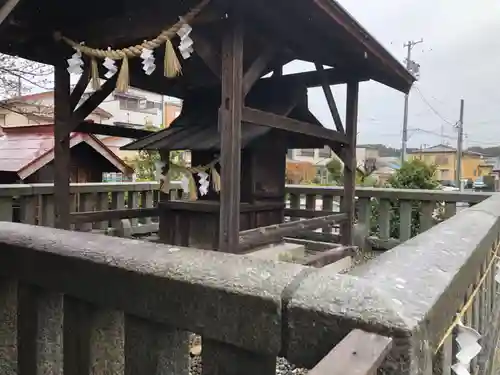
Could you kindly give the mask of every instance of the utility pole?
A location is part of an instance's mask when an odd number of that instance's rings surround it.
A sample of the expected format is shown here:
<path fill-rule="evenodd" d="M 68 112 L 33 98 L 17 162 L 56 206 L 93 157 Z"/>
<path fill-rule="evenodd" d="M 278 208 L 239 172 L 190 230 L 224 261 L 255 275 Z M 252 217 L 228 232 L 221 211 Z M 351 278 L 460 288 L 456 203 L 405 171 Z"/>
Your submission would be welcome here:
<path fill-rule="evenodd" d="M 401 165 L 405 162 L 406 158 L 407 151 L 408 129 L 408 114 L 409 94 L 405 94 L 404 105 L 404 112 L 403 125 L 402 140 L 401 161 Z M 418 78 L 420 65 L 411 59 L 411 52 L 414 46 L 418 44 L 423 42 L 423 38 L 418 41 L 411 41 L 411 40 L 404 44 L 404 46 L 407 50 L 406 66 L 407 70 Z"/>
<path fill-rule="evenodd" d="M 458 131 L 457 144 L 457 153 L 456 160 L 457 158 L 456 167 L 456 186 L 460 188 L 461 186 L 461 170 L 462 166 L 463 144 L 463 125 L 464 105 L 464 101 L 465 100 L 461 99 L 460 106 L 460 116 L 459 120 L 457 124 Z"/>

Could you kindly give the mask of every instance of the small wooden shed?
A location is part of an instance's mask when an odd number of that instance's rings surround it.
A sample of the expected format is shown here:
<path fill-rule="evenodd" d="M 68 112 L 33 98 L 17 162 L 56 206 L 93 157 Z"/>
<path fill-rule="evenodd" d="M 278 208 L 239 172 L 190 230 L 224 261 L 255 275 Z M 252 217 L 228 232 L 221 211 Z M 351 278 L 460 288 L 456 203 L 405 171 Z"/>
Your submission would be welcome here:
<path fill-rule="evenodd" d="M 218 139 L 217 145 L 200 147 L 196 158 L 204 159 L 205 152 L 219 151 L 220 173 L 221 180 L 218 212 L 218 250 L 231 252 L 238 251 L 240 244 L 240 220 L 241 198 L 245 193 L 240 182 L 242 165 L 253 159 L 254 187 L 261 175 L 276 173 L 284 186 L 285 149 L 292 147 L 321 147 L 327 144 L 345 163 L 345 193 L 341 208 L 347 218 L 342 225 L 342 242 L 351 243 L 351 232 L 354 215 L 355 153 L 359 82 L 372 79 L 406 93 L 414 80 L 413 76 L 334 0 L 251 1 L 235 0 L 152 0 L 115 2 L 60 0 L 46 0 L 42 3 L 22 1 L 12 8 L 12 2 L 0 1 L 6 7 L 0 13 L 8 15 L 0 26 L 0 51 L 55 65 L 56 155 L 56 223 L 65 228 L 69 215 L 69 135 L 79 124 L 117 85 L 122 89 L 129 83 L 136 87 L 184 99 L 183 117 L 187 122 L 183 129 L 198 127 L 197 136 L 203 139 L 207 133 Z M 324 129 L 306 110 L 305 92 L 310 87 L 323 87 L 337 130 Z M 82 51 L 85 62 L 84 74 L 71 94 L 67 61 L 75 51 L 71 48 Z M 107 74 L 108 81 L 77 109 L 77 104 L 91 77 L 104 76 L 115 63 L 124 74 Z M 345 122 L 341 120 L 329 86 L 347 83 L 347 100 Z M 314 62 L 316 71 L 286 75 L 282 72 L 283 65 L 295 59 Z M 181 60 L 182 75 L 163 74 L 172 70 L 172 51 Z M 276 156 L 254 149 L 260 140 L 271 143 Z M 154 57 L 146 64 L 149 54 L 143 54 L 145 48 L 154 50 Z M 190 140 L 185 146 L 193 147 L 200 145 Z M 163 139 L 170 143 L 176 135 L 170 135 Z M 151 61 L 155 62 L 157 69 L 151 72 Z M 169 145 L 163 144 L 160 148 L 167 152 Z M 242 154 L 252 149 L 250 158 Z M 180 147 L 180 143 L 172 143 L 172 147 Z M 101 64 L 106 56 L 106 68 Z M 262 77 L 272 72 L 272 77 Z"/>
<path fill-rule="evenodd" d="M 54 179 L 54 126 L 49 124 L 4 128 L 0 137 L 0 184 L 5 184 L 21 182 L 26 183 L 52 183 Z M 90 134 L 73 133 L 70 138 L 71 166 L 70 180 L 75 183 L 94 182 L 101 182 L 103 173 L 108 172 L 122 173 L 124 175 L 132 175 L 133 171 L 130 167 L 107 147 L 96 137 Z"/>

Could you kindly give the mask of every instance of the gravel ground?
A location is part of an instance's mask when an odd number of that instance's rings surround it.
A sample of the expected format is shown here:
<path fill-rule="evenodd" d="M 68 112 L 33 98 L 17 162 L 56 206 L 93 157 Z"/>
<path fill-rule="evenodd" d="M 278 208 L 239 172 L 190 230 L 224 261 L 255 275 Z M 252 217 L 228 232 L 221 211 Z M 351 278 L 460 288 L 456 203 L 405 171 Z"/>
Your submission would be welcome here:
<path fill-rule="evenodd" d="M 291 364 L 284 358 L 277 358 L 276 371 L 276 375 L 305 375 L 308 371 L 305 369 L 297 368 Z M 201 356 L 197 355 L 191 355 L 190 368 L 190 375 L 201 375 L 202 365 L 202 361 Z M 190 344 L 191 348 L 201 345 L 201 340 L 200 336 L 192 335 L 190 340 Z"/>
<path fill-rule="evenodd" d="M 308 371 L 305 369 L 296 368 L 296 367 L 290 364 L 283 358 L 277 358 L 276 371 L 276 375 L 305 375 Z M 201 370 L 202 365 L 200 356 L 191 356 L 190 371 L 190 375 L 201 375 Z"/>

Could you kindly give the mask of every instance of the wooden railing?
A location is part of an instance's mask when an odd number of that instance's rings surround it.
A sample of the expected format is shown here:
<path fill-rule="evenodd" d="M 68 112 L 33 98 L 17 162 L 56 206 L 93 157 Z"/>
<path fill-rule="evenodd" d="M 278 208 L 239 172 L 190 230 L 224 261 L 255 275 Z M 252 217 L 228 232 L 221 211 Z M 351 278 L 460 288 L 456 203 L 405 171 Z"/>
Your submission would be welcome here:
<path fill-rule="evenodd" d="M 499 334 L 500 308 L 495 277 L 500 234 L 500 198 L 496 195 L 462 212 L 346 274 L 339 274 L 328 267 L 316 268 L 237 255 L 169 246 L 96 234 L 65 231 L 16 223 L 0 223 L 0 373 L 9 375 L 30 373 L 51 374 L 186 374 L 190 371 L 188 346 L 191 332 L 202 336 L 202 374 L 276 374 L 276 357 L 284 357 L 297 366 L 311 368 L 314 375 L 355 373 L 373 375 L 380 364 L 385 374 L 450 374 L 459 347 L 455 344 L 456 316 L 482 334 L 482 351 L 470 364 L 471 373 L 490 375 Z"/>

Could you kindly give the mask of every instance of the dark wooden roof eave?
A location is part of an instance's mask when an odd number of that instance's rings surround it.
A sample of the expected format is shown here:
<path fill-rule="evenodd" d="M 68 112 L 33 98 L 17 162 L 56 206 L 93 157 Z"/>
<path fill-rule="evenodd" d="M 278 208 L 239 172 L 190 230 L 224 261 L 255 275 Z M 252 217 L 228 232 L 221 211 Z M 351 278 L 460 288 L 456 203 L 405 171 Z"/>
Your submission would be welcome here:
<path fill-rule="evenodd" d="M 1 26 L 0 41 L 0 52 L 13 54 L 47 63 L 53 63 L 55 45 L 52 33 L 57 30 L 96 46 L 104 47 L 93 42 L 94 36 L 102 42 L 106 39 L 107 45 L 118 47 L 131 44 L 159 29 L 176 17 L 168 16 L 166 19 L 157 15 L 166 13 L 158 11 L 164 7 L 158 0 L 146 0 L 148 7 L 136 5 L 133 1 L 127 1 L 119 8 L 113 7 L 113 12 L 106 8 L 97 17 L 93 15 L 91 27 L 87 16 L 76 22 L 65 14 L 74 14 L 74 2 L 58 0 L 47 0 L 47 5 L 41 8 L 28 2 L 21 2 Z M 320 50 L 308 44 L 308 35 L 301 35 L 297 58 L 337 67 L 336 60 L 339 56 L 339 51 L 346 51 L 350 56 L 344 63 L 349 66 L 349 59 L 351 59 L 358 75 L 369 73 L 368 79 L 374 79 L 398 90 L 408 92 L 414 80 L 413 76 L 386 50 L 345 10 L 333 0 L 297 0 L 285 5 L 281 2 L 270 2 L 263 0 L 258 0 L 251 2 L 235 2 L 245 10 L 245 17 L 256 19 L 266 16 L 254 9 L 258 3 L 284 18 L 288 18 L 299 30 L 303 27 L 316 32 L 321 37 L 321 45 L 331 46 Z M 167 4 L 180 14 L 196 4 L 197 0 Z M 276 26 L 282 28 L 280 36 L 276 35 L 279 45 L 293 50 L 289 37 L 282 42 L 281 37 L 291 32 L 284 26 Z M 213 2 L 211 10 L 220 11 L 222 2 Z M 88 0 L 85 8 L 90 8 L 98 2 L 94 0 Z M 116 27 L 110 28 L 108 23 L 111 12 L 115 21 L 111 24 Z M 261 18 L 261 23 L 266 24 L 269 18 Z M 155 9 L 154 14 L 146 9 Z M 55 13 L 51 9 L 59 9 Z M 253 33 L 259 33 L 256 28 Z"/>
<path fill-rule="evenodd" d="M 338 3 L 332 0 L 313 0 L 315 4 L 328 14 L 336 23 L 340 25 L 353 37 L 361 44 L 378 60 L 376 65 L 378 66 L 376 70 L 380 70 L 380 76 L 387 76 L 383 78 L 377 75 L 371 78 L 380 82 L 388 85 L 402 92 L 408 93 L 415 80 L 415 77 L 386 49 L 346 10 Z"/>

